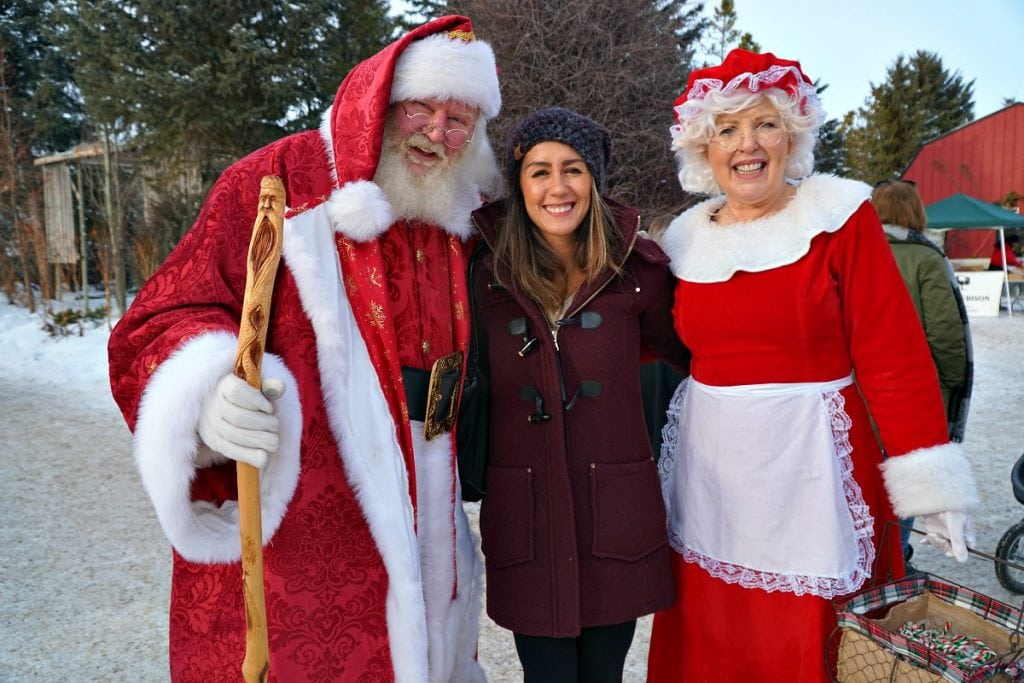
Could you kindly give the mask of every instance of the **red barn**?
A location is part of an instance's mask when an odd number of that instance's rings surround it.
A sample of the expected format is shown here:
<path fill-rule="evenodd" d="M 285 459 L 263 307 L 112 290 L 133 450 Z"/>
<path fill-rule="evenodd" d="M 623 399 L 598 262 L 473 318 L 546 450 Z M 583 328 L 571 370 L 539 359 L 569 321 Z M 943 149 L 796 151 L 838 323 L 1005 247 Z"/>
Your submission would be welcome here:
<path fill-rule="evenodd" d="M 1002 204 L 1006 208 L 1024 214 L 1024 103 L 1016 103 L 924 143 L 902 175 L 902 179 L 914 181 L 925 204 L 931 204 L 957 193 L 964 193 L 982 201 Z M 994 245 L 994 231 L 950 231 L 946 237 L 946 252 L 952 258 L 989 257 Z"/>

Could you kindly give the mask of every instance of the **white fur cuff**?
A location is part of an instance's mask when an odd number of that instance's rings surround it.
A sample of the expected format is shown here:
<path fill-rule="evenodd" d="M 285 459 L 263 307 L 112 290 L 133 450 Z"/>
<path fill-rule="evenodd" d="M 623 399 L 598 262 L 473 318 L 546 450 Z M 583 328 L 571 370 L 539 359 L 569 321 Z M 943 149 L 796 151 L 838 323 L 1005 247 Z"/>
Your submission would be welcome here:
<path fill-rule="evenodd" d="M 948 443 L 943 445 L 921 449 L 899 456 L 891 457 L 881 464 L 885 485 L 894 510 L 899 518 L 905 518 L 945 511 L 957 510 L 966 511 L 979 505 L 979 497 L 970 464 L 959 444 Z"/>
<path fill-rule="evenodd" d="M 360 180 L 350 182 L 340 188 L 334 190 L 326 204 L 327 214 L 335 231 L 357 242 L 365 242 L 373 239 L 386 231 L 396 220 L 395 214 L 388 200 L 379 186 L 371 181 Z"/>
<path fill-rule="evenodd" d="M 232 501 L 219 507 L 207 502 L 191 500 L 191 484 L 197 469 L 196 457 L 199 445 L 196 427 L 203 400 L 213 389 L 219 379 L 233 370 L 238 338 L 225 332 L 212 332 L 189 340 L 161 364 L 148 383 L 140 405 L 133 443 L 136 464 L 161 526 L 173 546 L 185 559 L 196 562 L 235 562 L 241 557 L 236 502 Z M 264 544 L 268 541 L 280 525 L 297 483 L 301 434 L 301 411 L 295 379 L 279 358 L 266 354 L 263 363 L 263 376 L 283 379 L 287 387 L 283 396 L 273 401 L 279 420 L 280 448 L 261 473 L 260 482 Z"/>

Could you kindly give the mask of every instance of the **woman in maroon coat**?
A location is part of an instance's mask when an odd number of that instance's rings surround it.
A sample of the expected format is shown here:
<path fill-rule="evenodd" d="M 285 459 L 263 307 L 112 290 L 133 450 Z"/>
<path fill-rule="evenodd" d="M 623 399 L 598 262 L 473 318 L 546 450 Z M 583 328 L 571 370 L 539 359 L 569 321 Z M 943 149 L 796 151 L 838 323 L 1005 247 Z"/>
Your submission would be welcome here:
<path fill-rule="evenodd" d="M 593 121 L 566 109 L 550 108 L 533 113 L 513 128 L 508 145 L 506 170 L 511 191 L 508 201 L 483 207 L 473 215 L 487 248 L 472 278 L 479 328 L 485 337 L 492 384 L 491 445 L 480 520 L 487 575 L 487 613 L 496 623 L 513 631 L 526 681 L 619 681 L 638 617 L 671 605 L 674 593 L 663 506 L 642 407 L 639 366 L 645 348 L 685 371 L 690 356 L 673 332 L 671 314 L 673 283 L 660 248 L 638 234 L 639 215 L 635 210 L 600 197 L 610 153 L 609 133 Z"/>

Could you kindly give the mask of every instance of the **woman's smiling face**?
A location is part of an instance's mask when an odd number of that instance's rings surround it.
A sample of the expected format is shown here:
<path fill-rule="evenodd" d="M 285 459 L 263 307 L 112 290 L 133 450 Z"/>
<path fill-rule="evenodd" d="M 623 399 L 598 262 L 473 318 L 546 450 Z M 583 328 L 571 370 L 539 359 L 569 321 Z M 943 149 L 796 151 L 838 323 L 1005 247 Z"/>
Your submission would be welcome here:
<path fill-rule="evenodd" d="M 706 149 L 707 159 L 717 182 L 725 194 L 730 207 L 746 220 L 778 210 L 777 203 L 786 195 L 785 168 L 792 145 L 791 137 L 785 132 L 781 118 L 769 100 L 735 113 L 722 114 L 716 117 L 715 132 Z"/>
<path fill-rule="evenodd" d="M 591 204 L 592 176 L 580 154 L 573 148 L 560 142 L 546 141 L 535 145 L 524 155 L 519 176 L 519 181 L 527 213 L 545 241 L 558 253 L 562 254 L 567 247 L 571 252 L 572 236 L 587 215 Z"/>

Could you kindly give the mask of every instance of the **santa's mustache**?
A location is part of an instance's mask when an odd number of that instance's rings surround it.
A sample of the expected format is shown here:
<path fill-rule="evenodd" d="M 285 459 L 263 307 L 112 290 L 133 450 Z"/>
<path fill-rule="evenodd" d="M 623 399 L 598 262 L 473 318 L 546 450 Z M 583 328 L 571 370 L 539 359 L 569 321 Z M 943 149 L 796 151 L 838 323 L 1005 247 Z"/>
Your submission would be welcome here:
<path fill-rule="evenodd" d="M 402 143 L 403 148 L 415 147 L 425 152 L 436 154 L 440 161 L 447 161 L 447 155 L 445 146 L 443 142 L 436 143 L 424 134 L 420 133 L 413 133 L 406 138 Z"/>

